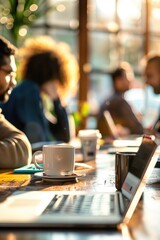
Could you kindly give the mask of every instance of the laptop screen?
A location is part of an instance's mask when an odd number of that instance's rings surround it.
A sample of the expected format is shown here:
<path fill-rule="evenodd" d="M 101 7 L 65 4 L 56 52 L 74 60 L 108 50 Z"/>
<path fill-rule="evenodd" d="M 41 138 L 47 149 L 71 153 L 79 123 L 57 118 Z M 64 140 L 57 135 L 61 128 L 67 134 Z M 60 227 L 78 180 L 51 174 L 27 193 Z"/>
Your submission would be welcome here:
<path fill-rule="evenodd" d="M 142 142 L 139 148 L 133 161 L 128 174 L 123 184 L 122 188 L 122 192 L 128 199 L 132 199 L 138 187 L 142 181 L 146 180 L 148 170 L 147 168 L 149 164 L 150 164 L 152 157 L 157 147 L 157 145 L 152 139 L 150 136 L 144 136 L 142 140 Z M 147 173 L 146 170 L 146 168 L 147 169 Z M 145 175 L 145 179 L 144 177 Z"/>
<path fill-rule="evenodd" d="M 148 136 L 144 136 L 141 144 L 137 153 L 131 166 L 130 171 L 132 174 L 140 179 L 143 175 L 143 173 L 148 164 L 150 159 L 152 156 L 154 152 L 156 147 L 157 147 L 156 143 L 149 137 Z"/>

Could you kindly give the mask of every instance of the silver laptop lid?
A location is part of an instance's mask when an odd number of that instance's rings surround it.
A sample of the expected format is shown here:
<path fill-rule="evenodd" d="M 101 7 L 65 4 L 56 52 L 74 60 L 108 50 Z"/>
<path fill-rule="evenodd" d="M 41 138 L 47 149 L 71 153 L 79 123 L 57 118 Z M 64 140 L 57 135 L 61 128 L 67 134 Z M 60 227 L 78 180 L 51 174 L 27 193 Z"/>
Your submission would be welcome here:
<path fill-rule="evenodd" d="M 111 115 L 109 111 L 107 110 L 105 111 L 104 112 L 104 117 L 106 121 L 106 123 L 111 133 L 113 138 L 116 139 L 120 138 L 119 137 L 119 135 L 117 131 L 117 128 Z"/>

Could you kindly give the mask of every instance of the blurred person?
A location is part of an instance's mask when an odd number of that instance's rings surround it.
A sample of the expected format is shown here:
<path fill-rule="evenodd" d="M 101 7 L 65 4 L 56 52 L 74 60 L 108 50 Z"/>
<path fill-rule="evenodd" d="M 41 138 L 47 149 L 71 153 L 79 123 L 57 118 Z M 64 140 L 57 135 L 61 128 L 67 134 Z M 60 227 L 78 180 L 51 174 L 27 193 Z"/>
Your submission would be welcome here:
<path fill-rule="evenodd" d="M 150 55 L 149 53 L 149 55 L 145 57 L 145 68 L 144 72 L 146 79 L 146 84 L 151 86 L 152 87 L 155 94 L 160 94 L 160 55 Z M 154 124 L 150 129 L 146 129 L 146 132 L 149 133 L 154 134 L 158 137 L 160 137 L 160 112 L 157 120 L 156 120 Z"/>
<path fill-rule="evenodd" d="M 5 119 L 5 118 L 2 114 L 0 108 L 0 168 L 15 168 L 23 166 L 31 162 L 31 147 L 29 142 L 27 138 L 24 133 L 20 131 Z M 16 84 L 15 75 L 16 77 L 16 71 L 15 56 L 16 48 L 8 41 L 4 38 L 0 36 L 0 102 L 4 102 L 8 100 L 13 88 Z"/>
<path fill-rule="evenodd" d="M 25 132 L 31 143 L 47 141 L 55 141 L 70 142 L 70 134 L 69 123 L 65 99 L 70 95 L 74 94 L 76 91 L 79 70 L 77 61 L 71 52 L 69 46 L 64 43 L 54 41 L 51 37 L 45 36 L 37 36 L 39 37 L 30 38 L 26 40 L 23 46 L 19 51 L 19 76 L 22 81 L 14 88 L 8 102 L 2 106 L 3 113 L 10 122 L 18 128 Z"/>
<path fill-rule="evenodd" d="M 136 116 L 128 102 L 125 100 L 124 96 L 125 92 L 129 90 L 130 88 L 130 82 L 133 78 L 133 71 L 131 71 L 130 65 L 122 63 L 116 70 L 112 72 L 111 77 L 112 75 L 112 80 L 114 92 L 110 97 L 106 99 L 102 105 L 101 105 L 97 120 L 97 127 L 100 131 L 103 137 L 103 138 L 108 137 L 125 137 L 131 135 L 136 134 L 140 135 L 143 134 L 143 127 L 142 125 Z M 105 113 L 106 109 L 110 115 L 108 120 L 107 121 Z M 108 122 L 113 122 L 114 124 L 110 123 Z M 113 133 L 113 130 L 114 130 L 115 133 Z M 111 125 L 113 126 L 108 126 Z"/>

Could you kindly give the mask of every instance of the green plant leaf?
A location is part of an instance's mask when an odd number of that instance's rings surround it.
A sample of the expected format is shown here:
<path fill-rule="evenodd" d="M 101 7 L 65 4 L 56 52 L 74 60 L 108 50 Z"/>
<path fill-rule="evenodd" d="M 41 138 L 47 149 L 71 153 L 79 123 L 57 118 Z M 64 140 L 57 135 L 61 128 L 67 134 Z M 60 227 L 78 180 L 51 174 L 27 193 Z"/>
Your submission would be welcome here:
<path fill-rule="evenodd" d="M 25 25 L 27 26 L 31 26 L 36 20 L 42 17 L 48 12 L 56 9 L 56 5 L 54 4 L 53 4 L 49 6 L 47 5 L 45 0 L 0 0 L 0 9 L 3 9 L 0 13 L 2 17 L 4 16 L 8 18 L 12 18 L 13 20 L 13 26 L 8 27 L 8 21 L 2 25 L 7 27 L 6 28 L 6 29 L 10 35 L 13 42 L 16 46 L 18 45 L 19 33 L 20 28 Z M 34 11 L 30 11 L 30 6 L 33 4 L 35 4 L 39 7 Z M 3 11 L 7 8 L 9 9 L 8 13 L 5 13 L 8 11 Z"/>

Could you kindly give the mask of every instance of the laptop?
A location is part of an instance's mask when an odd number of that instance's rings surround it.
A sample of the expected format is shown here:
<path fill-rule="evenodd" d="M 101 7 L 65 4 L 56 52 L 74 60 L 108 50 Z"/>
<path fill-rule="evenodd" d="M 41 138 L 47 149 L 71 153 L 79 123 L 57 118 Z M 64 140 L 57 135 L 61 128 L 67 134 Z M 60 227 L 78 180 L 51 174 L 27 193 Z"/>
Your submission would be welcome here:
<path fill-rule="evenodd" d="M 144 188 L 157 160 L 157 154 L 155 153 L 157 146 L 156 141 L 149 136 L 144 136 L 141 144 L 130 169 L 123 184 L 121 191 L 105 192 L 90 192 L 72 191 L 68 192 L 62 191 L 57 192 L 51 191 L 16 191 L 4 201 L 0 203 L 0 227 L 20 227 L 57 228 L 72 228 L 72 230 L 78 228 L 84 229 L 86 228 L 103 229 L 118 228 L 120 225 L 128 223 L 142 195 Z"/>
<path fill-rule="evenodd" d="M 119 136 L 116 125 L 109 111 L 107 110 L 103 112 L 104 117 L 106 126 L 110 133 L 113 140 L 112 141 L 112 145 L 115 147 L 119 147 L 117 148 L 124 147 L 139 147 L 140 144 L 142 140 L 143 135 L 135 134 L 130 134 L 126 136 Z M 104 141 L 104 146 L 100 148 L 105 148 L 105 138 Z M 113 152 L 117 151 L 118 150 L 113 150 Z"/>

